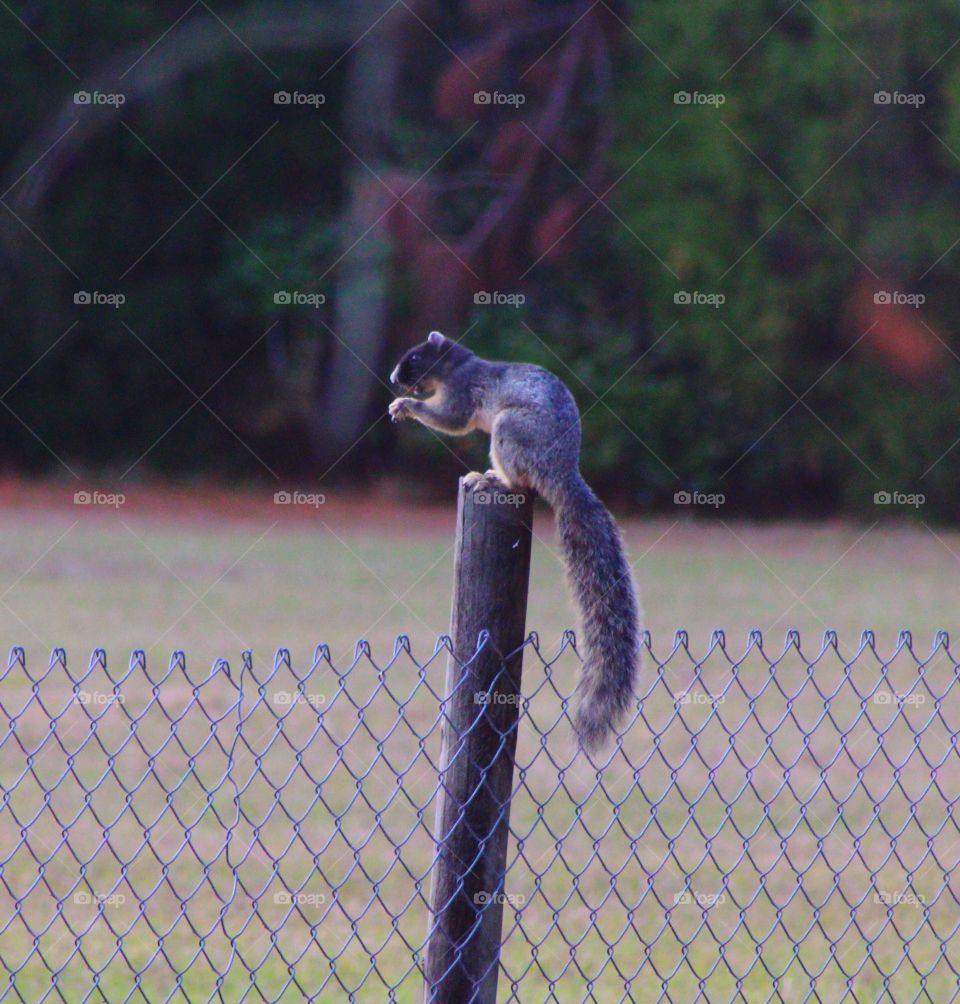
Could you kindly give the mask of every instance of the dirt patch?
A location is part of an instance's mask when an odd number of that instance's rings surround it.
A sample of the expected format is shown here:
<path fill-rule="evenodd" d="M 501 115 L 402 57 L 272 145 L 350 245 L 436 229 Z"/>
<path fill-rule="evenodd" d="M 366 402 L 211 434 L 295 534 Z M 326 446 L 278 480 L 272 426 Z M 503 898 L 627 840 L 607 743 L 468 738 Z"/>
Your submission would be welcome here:
<path fill-rule="evenodd" d="M 452 491 L 450 505 L 417 502 L 404 497 L 392 485 L 372 489 L 323 491 L 316 487 L 279 490 L 202 485 L 155 484 L 91 488 L 78 482 L 27 481 L 10 477 L 0 479 L 0 515 L 22 519 L 42 519 L 53 515 L 89 518 L 135 517 L 167 524 L 182 524 L 192 526 L 279 522 L 278 528 L 302 529 L 312 524 L 363 527 L 400 536 L 450 535 L 455 524 L 455 498 Z"/>

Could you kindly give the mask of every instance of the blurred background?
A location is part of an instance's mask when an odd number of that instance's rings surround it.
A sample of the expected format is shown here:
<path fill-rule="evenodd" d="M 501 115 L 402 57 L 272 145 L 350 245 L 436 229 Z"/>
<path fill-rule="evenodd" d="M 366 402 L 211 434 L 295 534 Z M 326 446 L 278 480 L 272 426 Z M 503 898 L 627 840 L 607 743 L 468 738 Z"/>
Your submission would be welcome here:
<path fill-rule="evenodd" d="M 917 583 L 952 583 L 959 546 L 948 527 L 960 517 L 957 330 L 960 249 L 960 12 L 954 4 L 806 0 L 537 2 L 533 0 L 77 3 L 5 3 L 0 10 L 0 291 L 6 336 L 0 341 L 0 457 L 10 577 L 38 583 L 86 532 L 91 546 L 70 569 L 108 560 L 115 585 L 125 545 L 133 548 L 129 575 L 147 587 L 134 517 L 180 521 L 169 542 L 197 557 L 226 533 L 225 551 L 194 586 L 186 558 L 164 560 L 198 595 L 274 521 L 305 535 L 298 556 L 327 539 L 352 569 L 364 546 L 389 563 L 369 584 L 376 594 L 423 569 L 399 558 L 395 526 L 424 535 L 411 550 L 437 564 L 431 631 L 445 626 L 453 482 L 486 462 L 484 436 L 455 440 L 387 420 L 387 376 L 400 353 L 436 328 L 482 355 L 542 363 L 566 380 L 584 413 L 584 473 L 624 520 L 639 561 L 663 562 L 646 586 L 651 622 L 671 629 L 702 613 L 676 607 L 677 592 L 704 587 L 699 564 L 709 554 L 720 581 L 740 575 L 744 613 L 735 626 L 756 626 L 769 590 L 802 620 L 807 587 L 864 534 L 916 565 Z M 899 623 L 938 617 L 927 596 L 914 609 L 874 591 L 867 601 Z M 53 641 L 35 622 L 51 616 L 49 583 L 9 629 Z M 845 604 L 833 598 L 810 624 L 833 623 L 864 574 L 852 557 Z M 546 589 L 557 630 L 571 619 L 551 563 Z M 110 610 L 131 630 L 144 622 L 106 599 L 94 602 L 100 639 Z M 691 578 L 665 549 L 688 533 Z M 79 523 L 41 562 L 38 557 L 73 520 Z M 869 604 L 850 615 L 858 630 L 875 612 Z M 746 563 L 739 570 L 724 564 L 727 547 Z M 728 622 L 714 603 L 703 623 Z M 333 574 L 330 554 L 309 566 Z"/>
<path fill-rule="evenodd" d="M 350 482 L 403 472 L 421 479 L 426 458 L 455 471 L 483 449 L 389 428 L 385 377 L 399 353 L 436 327 L 480 353 L 543 363 L 567 380 L 585 412 L 586 473 L 637 510 L 671 507 L 677 489 L 724 492 L 728 509 L 757 514 L 870 512 L 876 490 L 925 491 L 928 511 L 946 520 L 959 516 L 956 337 L 960 103 L 960 13 L 953 4 L 726 2 L 684 3 L 378 2 L 341 3 L 16 4 L 5 12 L 0 34 L 2 202 L 3 373 L 20 380 L 4 394 L 2 464 L 7 472 L 61 474 L 64 465 L 141 480 L 155 476 L 271 481 L 273 473 Z"/>

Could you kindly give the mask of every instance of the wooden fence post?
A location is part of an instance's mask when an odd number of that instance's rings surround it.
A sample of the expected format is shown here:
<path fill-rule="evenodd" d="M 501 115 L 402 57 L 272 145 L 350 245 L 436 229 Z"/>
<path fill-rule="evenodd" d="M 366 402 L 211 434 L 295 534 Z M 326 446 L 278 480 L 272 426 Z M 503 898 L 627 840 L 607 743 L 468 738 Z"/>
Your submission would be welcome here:
<path fill-rule="evenodd" d="M 454 650 L 447 663 L 445 714 L 441 754 L 442 788 L 438 798 L 434 836 L 437 848 L 431 887 L 431 923 L 425 963 L 426 1004 L 496 1004 L 510 802 L 512 794 L 533 519 L 533 493 L 512 493 L 503 489 L 471 490 L 460 480 L 451 633 Z M 478 638 L 485 630 L 490 637 L 478 653 Z"/>

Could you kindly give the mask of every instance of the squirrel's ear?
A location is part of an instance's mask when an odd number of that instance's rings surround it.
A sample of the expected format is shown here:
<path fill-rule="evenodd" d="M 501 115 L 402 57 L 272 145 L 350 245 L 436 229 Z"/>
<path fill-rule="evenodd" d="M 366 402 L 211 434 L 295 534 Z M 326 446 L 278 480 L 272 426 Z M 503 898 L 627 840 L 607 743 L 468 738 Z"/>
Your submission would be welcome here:
<path fill-rule="evenodd" d="M 439 348 L 441 347 L 445 341 L 445 337 L 438 331 L 431 331 L 428 337 L 428 343 L 432 346 Z"/>

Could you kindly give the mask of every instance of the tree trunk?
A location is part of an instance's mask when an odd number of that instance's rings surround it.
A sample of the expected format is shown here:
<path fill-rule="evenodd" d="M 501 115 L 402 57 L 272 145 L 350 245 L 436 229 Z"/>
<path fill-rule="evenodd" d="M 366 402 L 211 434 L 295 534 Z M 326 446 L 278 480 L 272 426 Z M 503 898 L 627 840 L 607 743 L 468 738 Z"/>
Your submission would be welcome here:
<path fill-rule="evenodd" d="M 373 392 L 377 389 L 389 320 L 391 243 L 383 216 L 397 199 L 378 176 L 384 175 L 390 152 L 390 133 L 399 85 L 401 18 L 392 15 L 384 20 L 353 52 L 346 86 L 342 125 L 348 176 L 349 203 L 343 216 L 342 260 L 336 265 L 334 344 L 323 395 L 318 407 L 318 430 L 315 459 L 329 470 L 336 465 L 349 462 L 351 450 L 367 429 Z M 367 1 L 357 5 L 372 24 L 379 4 Z"/>

